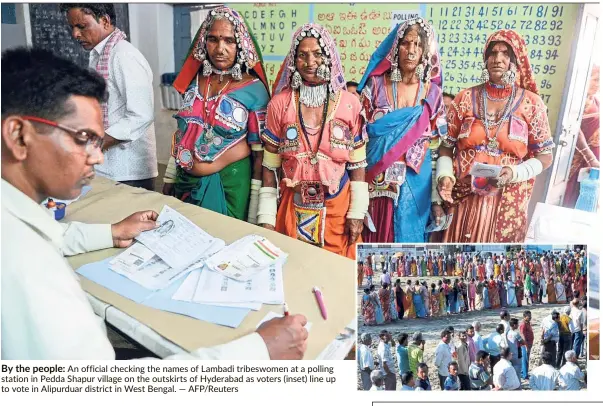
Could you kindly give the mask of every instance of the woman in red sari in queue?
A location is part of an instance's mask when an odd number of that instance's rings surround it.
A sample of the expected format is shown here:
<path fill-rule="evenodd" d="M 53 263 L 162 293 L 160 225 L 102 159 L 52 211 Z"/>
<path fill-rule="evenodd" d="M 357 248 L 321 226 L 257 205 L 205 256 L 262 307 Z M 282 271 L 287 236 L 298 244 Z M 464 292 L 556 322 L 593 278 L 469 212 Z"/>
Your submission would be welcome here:
<path fill-rule="evenodd" d="M 258 224 L 286 235 L 350 258 L 355 256 L 355 242 L 359 241 L 369 202 L 368 185 L 365 181 L 366 153 L 360 102 L 356 96 L 346 91 L 341 61 L 334 40 L 324 28 L 316 24 L 305 24 L 295 32 L 290 50 L 282 65 L 274 87 L 273 97 L 268 106 L 266 129 L 262 136 L 265 146 L 263 166 L 263 186 L 260 190 L 258 217 Z M 280 200 L 277 205 L 277 174 L 282 174 L 280 181 Z"/>
<path fill-rule="evenodd" d="M 486 43 L 484 55 L 485 68 L 481 75 L 485 83 L 460 92 L 452 103 L 447 113 L 448 133 L 443 139 L 436 167 L 436 176 L 439 192 L 446 205 L 447 212 L 453 214 L 452 225 L 444 232 L 443 242 L 523 242 L 527 229 L 527 210 L 536 176 L 551 165 L 553 144 L 545 105 L 539 96 L 532 72 L 524 39 L 513 30 L 501 30 L 491 35 Z M 496 178 L 474 178 L 470 173 L 472 166 L 477 162 L 502 167 Z"/>

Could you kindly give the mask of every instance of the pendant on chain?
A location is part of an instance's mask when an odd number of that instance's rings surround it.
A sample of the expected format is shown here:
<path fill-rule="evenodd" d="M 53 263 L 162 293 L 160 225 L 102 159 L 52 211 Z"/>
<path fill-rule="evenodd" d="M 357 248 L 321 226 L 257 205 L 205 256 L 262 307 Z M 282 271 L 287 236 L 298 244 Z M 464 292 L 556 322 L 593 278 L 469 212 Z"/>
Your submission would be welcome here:
<path fill-rule="evenodd" d="M 208 142 L 212 142 L 214 138 L 213 129 L 213 127 L 209 125 L 204 136 L 205 140 Z"/>
<path fill-rule="evenodd" d="M 494 152 L 499 150 L 499 143 L 496 138 L 491 138 L 493 139 L 490 139 L 487 146 L 489 150 Z"/>
<path fill-rule="evenodd" d="M 312 165 L 316 165 L 318 162 L 318 161 L 316 156 L 312 156 L 311 160 L 310 158 L 310 162 Z"/>

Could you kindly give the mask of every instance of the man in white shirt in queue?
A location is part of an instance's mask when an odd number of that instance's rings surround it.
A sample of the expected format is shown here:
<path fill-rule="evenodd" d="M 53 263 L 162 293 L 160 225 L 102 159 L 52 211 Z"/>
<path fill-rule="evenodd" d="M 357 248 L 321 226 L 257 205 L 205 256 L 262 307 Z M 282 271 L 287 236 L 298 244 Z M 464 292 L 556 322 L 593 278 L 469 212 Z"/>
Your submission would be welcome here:
<path fill-rule="evenodd" d="M 559 371 L 553 366 L 555 363 L 555 354 L 550 352 L 545 352 L 542 356 L 542 360 L 543 364 L 537 367 L 530 372 L 529 385 L 532 390 L 549 391 L 555 390 L 557 386 L 560 375 Z"/>
<path fill-rule="evenodd" d="M 358 361 L 362 384 L 364 390 L 370 390 L 372 385 L 370 376 L 374 366 L 374 362 L 370 347 L 372 342 L 372 336 L 368 333 L 363 333 L 360 338 L 360 342 L 358 346 Z"/>
<path fill-rule="evenodd" d="M 386 330 L 382 330 L 380 333 L 380 340 L 377 351 L 379 359 L 380 370 L 384 380 L 385 391 L 396 390 L 396 383 L 395 364 L 390 344 L 393 340 L 391 334 Z"/>
<path fill-rule="evenodd" d="M 509 348 L 504 348 L 500 354 L 500 359 L 493 368 L 493 382 L 495 386 L 494 390 L 501 390 L 505 391 L 510 390 L 521 390 L 521 385 L 520 380 L 515 369 L 511 363 L 512 353 Z"/>
<path fill-rule="evenodd" d="M 1 359 L 84 359 L 89 360 L 114 359 L 115 353 L 107 337 L 104 323 L 94 312 L 74 272 L 64 257 L 101 249 L 128 247 L 140 232 L 156 228 L 157 213 L 150 211 L 138 212 L 115 224 L 59 223 L 40 203 L 49 196 L 68 200 L 77 197 L 94 176 L 94 166 L 103 163 L 103 128 L 100 104 L 106 95 L 106 85 L 100 76 L 46 50 L 18 48 L 2 54 L 1 117 L 1 170 L 2 182 L 1 219 L 2 245 L 1 270 Z M 172 359 L 301 359 L 306 349 L 306 318 L 300 314 L 271 320 L 261 325 L 256 332 L 226 344 L 176 355 Z"/>
<path fill-rule="evenodd" d="M 560 390 L 566 390 L 577 391 L 585 387 L 585 381 L 586 377 L 585 373 L 581 371 L 577 364 L 577 358 L 576 354 L 573 350 L 565 351 L 565 356 L 566 362 L 559 371 L 559 376 L 558 381 Z"/>
<path fill-rule="evenodd" d="M 73 37 L 89 54 L 89 67 L 99 73 L 106 80 L 108 96 L 106 103 L 101 103 L 103 115 L 105 162 L 96 168 L 97 174 L 134 187 L 140 187 L 153 191 L 155 180 L 158 174 L 154 117 L 153 73 L 143 54 L 126 40 L 126 34 L 115 26 L 116 18 L 114 5 L 109 3 L 93 3 L 87 4 L 67 3 L 60 6 L 66 16 Z"/>
<path fill-rule="evenodd" d="M 435 353 L 435 358 L 434 363 L 438 371 L 439 382 L 440 384 L 440 389 L 444 391 L 444 384 L 449 373 L 448 370 L 449 365 L 452 360 L 452 354 L 450 346 L 451 339 L 451 335 L 450 330 L 446 329 L 441 332 L 441 341 L 436 348 Z"/>

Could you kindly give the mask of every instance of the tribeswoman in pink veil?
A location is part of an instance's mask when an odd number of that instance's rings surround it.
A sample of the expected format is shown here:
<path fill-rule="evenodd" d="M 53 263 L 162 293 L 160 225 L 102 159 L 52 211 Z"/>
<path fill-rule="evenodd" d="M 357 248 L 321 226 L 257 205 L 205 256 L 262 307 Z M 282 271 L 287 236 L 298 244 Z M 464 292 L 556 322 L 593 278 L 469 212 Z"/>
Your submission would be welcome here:
<path fill-rule="evenodd" d="M 274 87 L 273 97 L 268 106 L 266 128 L 261 137 L 265 145 L 263 183 L 260 193 L 258 223 L 265 227 L 344 256 L 355 258 L 355 242 L 359 241 L 368 205 L 368 186 L 365 180 L 366 154 L 360 103 L 354 95 L 346 91 L 342 66 L 335 42 L 326 29 L 316 24 L 305 24 L 295 32 L 290 50 L 282 65 Z M 278 190 L 280 198 L 277 206 Z"/>
<path fill-rule="evenodd" d="M 442 93 L 442 74 L 435 32 L 425 20 L 418 18 L 399 23 L 386 38 L 372 56 L 365 74 L 358 87 L 367 123 L 368 144 L 367 149 L 367 179 L 369 183 L 370 199 L 369 213 L 375 225 L 375 232 L 365 229 L 362 240 L 369 242 L 427 242 L 427 226 L 431 209 L 437 221 L 443 221 L 444 212 L 438 205 L 440 199 L 437 193 L 432 194 L 432 153 L 436 152 L 440 137 L 447 134 L 447 128 Z"/>

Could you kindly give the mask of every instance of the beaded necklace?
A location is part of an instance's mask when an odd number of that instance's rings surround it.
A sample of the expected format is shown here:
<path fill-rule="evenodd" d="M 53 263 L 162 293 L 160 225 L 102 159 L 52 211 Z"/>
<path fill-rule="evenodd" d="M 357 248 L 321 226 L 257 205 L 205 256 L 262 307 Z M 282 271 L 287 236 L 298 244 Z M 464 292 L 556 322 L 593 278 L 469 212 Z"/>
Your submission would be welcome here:
<path fill-rule="evenodd" d="M 488 101 L 486 86 L 485 84 L 482 89 L 483 117 L 482 122 L 483 120 L 486 130 L 488 141 L 487 147 L 490 152 L 499 152 L 499 144 L 497 137 L 503 122 L 507 121 L 511 115 L 512 105 L 516 95 L 516 90 L 515 85 L 512 86 L 511 93 L 503 110 L 500 119 L 492 123 L 488 117 L 487 108 L 487 99 Z M 496 128 L 494 136 L 490 136 L 490 129 Z"/>
<path fill-rule="evenodd" d="M 204 110 L 206 114 L 206 121 L 204 138 L 206 142 L 211 143 L 215 138 L 214 134 L 213 129 L 215 122 L 215 113 L 220 102 L 220 98 L 223 92 L 231 83 L 232 79 L 229 79 L 225 85 L 221 88 L 215 96 L 209 97 L 209 93 L 211 85 L 211 81 L 209 77 L 207 79 L 206 88 L 203 97 L 203 104 Z M 216 101 L 211 107 L 209 104 L 210 101 Z"/>
<path fill-rule="evenodd" d="M 299 119 L 301 128 L 309 150 L 311 155 L 310 162 L 312 165 L 316 165 L 318 162 L 317 154 L 322 140 L 324 129 L 327 119 L 329 101 L 328 92 L 324 104 L 318 141 L 316 148 L 316 152 L 312 146 L 308 133 L 308 132 L 304 123 L 303 118 L 301 107 L 302 104 L 300 100 L 299 91 L 295 93 L 298 110 Z"/>

